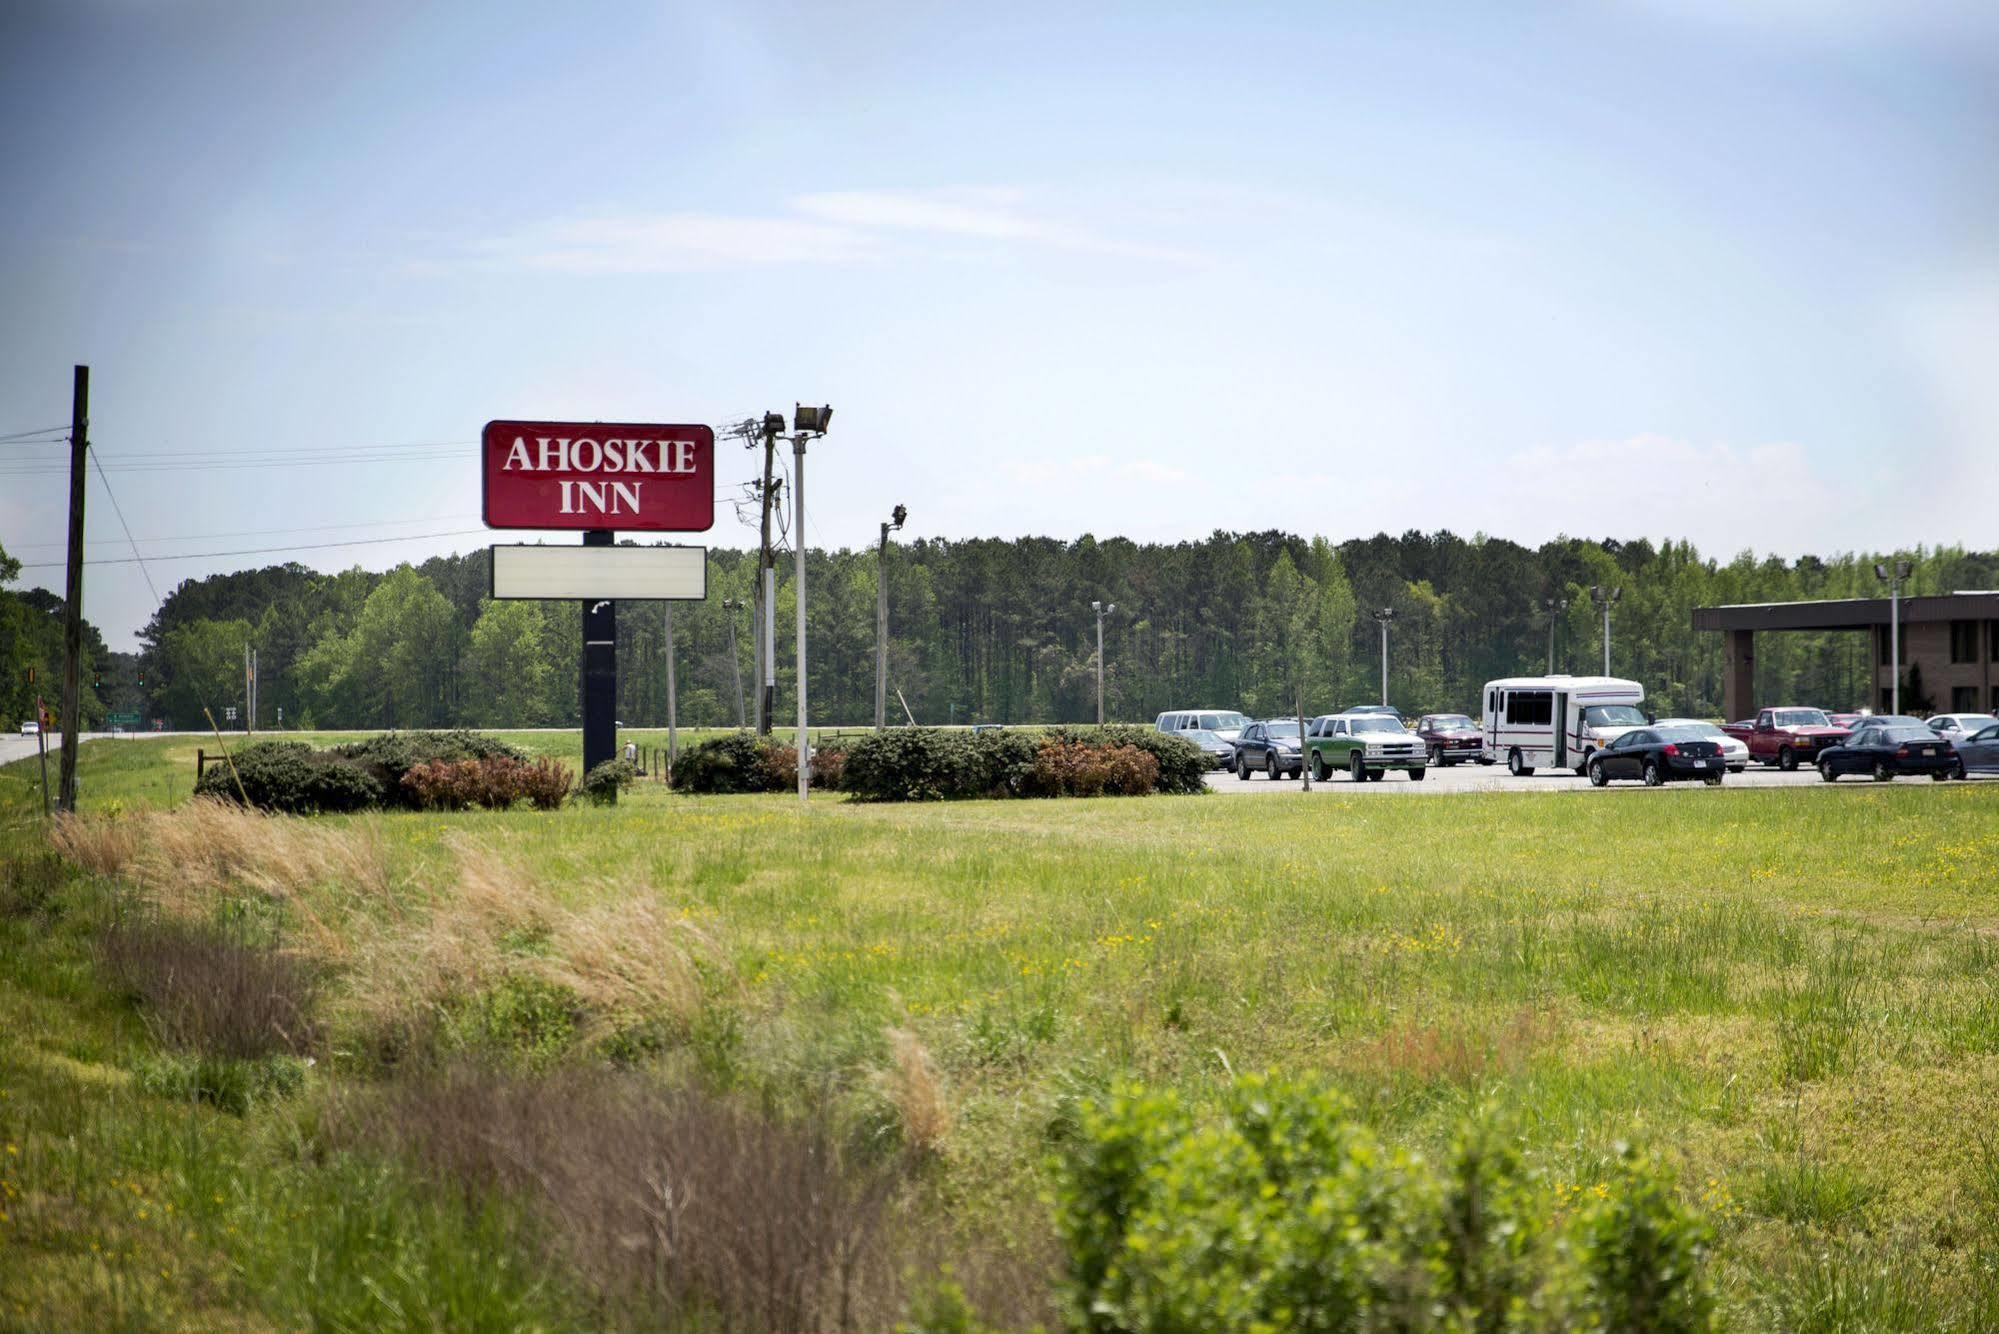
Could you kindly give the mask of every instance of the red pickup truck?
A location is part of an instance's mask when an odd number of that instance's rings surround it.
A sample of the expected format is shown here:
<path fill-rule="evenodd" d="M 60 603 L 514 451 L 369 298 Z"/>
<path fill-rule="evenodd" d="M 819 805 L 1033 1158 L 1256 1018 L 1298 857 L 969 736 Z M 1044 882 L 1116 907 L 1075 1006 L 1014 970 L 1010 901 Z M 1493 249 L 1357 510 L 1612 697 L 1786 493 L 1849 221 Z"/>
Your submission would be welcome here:
<path fill-rule="evenodd" d="M 1763 708 L 1755 719 L 1723 724 L 1723 731 L 1748 745 L 1751 759 L 1787 771 L 1795 770 L 1801 762 L 1808 766 L 1814 764 L 1820 751 L 1843 743 L 1850 734 L 1848 729 L 1833 724 L 1823 710 L 1806 707 Z"/>

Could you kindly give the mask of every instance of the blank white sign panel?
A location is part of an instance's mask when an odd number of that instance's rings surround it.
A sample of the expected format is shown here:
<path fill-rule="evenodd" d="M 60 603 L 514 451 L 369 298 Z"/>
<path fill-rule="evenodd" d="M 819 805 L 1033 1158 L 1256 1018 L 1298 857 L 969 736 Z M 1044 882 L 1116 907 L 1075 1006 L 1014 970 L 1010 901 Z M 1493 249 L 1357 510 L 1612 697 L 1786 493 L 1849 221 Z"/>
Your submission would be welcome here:
<path fill-rule="evenodd" d="M 706 596 L 706 547 L 604 547 L 497 545 L 491 548 L 492 597 L 498 599 L 611 600 L 703 600 Z"/>

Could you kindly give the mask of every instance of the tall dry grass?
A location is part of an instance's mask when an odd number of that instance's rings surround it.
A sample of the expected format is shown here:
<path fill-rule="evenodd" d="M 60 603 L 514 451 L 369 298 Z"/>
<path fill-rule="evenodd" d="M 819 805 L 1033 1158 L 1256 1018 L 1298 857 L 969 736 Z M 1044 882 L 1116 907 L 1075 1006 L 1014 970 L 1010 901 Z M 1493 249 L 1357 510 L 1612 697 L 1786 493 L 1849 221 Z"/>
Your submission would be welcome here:
<path fill-rule="evenodd" d="M 952 1129 L 953 1119 L 938 1065 L 918 1036 L 911 1029 L 896 1027 L 888 1030 L 892 1065 L 878 1076 L 883 1091 L 898 1114 L 904 1144 L 920 1153 L 940 1152 Z"/>
<path fill-rule="evenodd" d="M 264 815 L 231 803 L 200 798 L 172 811 L 148 811 L 111 819 L 68 818 L 58 821 L 51 837 L 63 855 L 86 870 L 130 883 L 146 906 L 169 918 L 203 923 L 230 899 L 253 896 L 283 904 L 301 926 L 304 947 L 337 969 L 331 1009 L 366 1030 L 407 1036 L 425 1026 L 435 1007 L 509 977 L 537 979 L 573 993 L 583 1014 L 582 1036 L 590 1039 L 638 1018 L 692 1019 L 702 1004 L 701 974 L 727 979 L 727 960 L 710 935 L 640 888 L 622 884 L 593 895 L 587 886 L 555 886 L 529 865 L 467 835 L 449 839 L 450 862 L 439 872 L 403 874 L 395 867 L 380 817 L 330 823 L 304 817 Z"/>

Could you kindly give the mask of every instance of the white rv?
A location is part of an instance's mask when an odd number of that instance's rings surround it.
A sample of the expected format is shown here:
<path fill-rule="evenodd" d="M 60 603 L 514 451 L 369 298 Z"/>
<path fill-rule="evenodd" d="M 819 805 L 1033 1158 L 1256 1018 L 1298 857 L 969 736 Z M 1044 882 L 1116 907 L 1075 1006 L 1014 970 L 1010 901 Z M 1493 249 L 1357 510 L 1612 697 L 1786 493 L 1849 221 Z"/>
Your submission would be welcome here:
<path fill-rule="evenodd" d="M 1484 694 L 1483 757 L 1489 762 L 1504 761 L 1513 775 L 1527 775 L 1544 766 L 1585 771 L 1590 754 L 1630 728 L 1646 724 L 1643 688 L 1636 682 L 1611 677 L 1555 675 L 1501 679 L 1487 683 Z"/>

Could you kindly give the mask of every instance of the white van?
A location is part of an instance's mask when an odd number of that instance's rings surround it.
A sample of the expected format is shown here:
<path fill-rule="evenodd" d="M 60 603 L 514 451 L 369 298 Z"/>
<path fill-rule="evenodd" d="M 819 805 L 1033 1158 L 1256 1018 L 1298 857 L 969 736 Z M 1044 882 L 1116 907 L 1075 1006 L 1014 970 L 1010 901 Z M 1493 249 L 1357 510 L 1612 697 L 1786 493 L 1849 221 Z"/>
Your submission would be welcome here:
<path fill-rule="evenodd" d="M 1190 731 L 1202 731 L 1213 732 L 1223 740 L 1233 744 L 1241 732 L 1251 721 L 1246 715 L 1234 710 L 1201 709 L 1164 712 L 1157 716 L 1155 723 L 1156 730 L 1167 733 Z"/>
<path fill-rule="evenodd" d="M 1646 724 L 1643 687 L 1636 682 L 1612 677 L 1556 675 L 1500 679 L 1485 685 L 1482 757 L 1489 762 L 1505 760 L 1510 773 L 1523 777 L 1543 766 L 1570 768 L 1585 773 L 1589 756 L 1629 729 Z"/>

